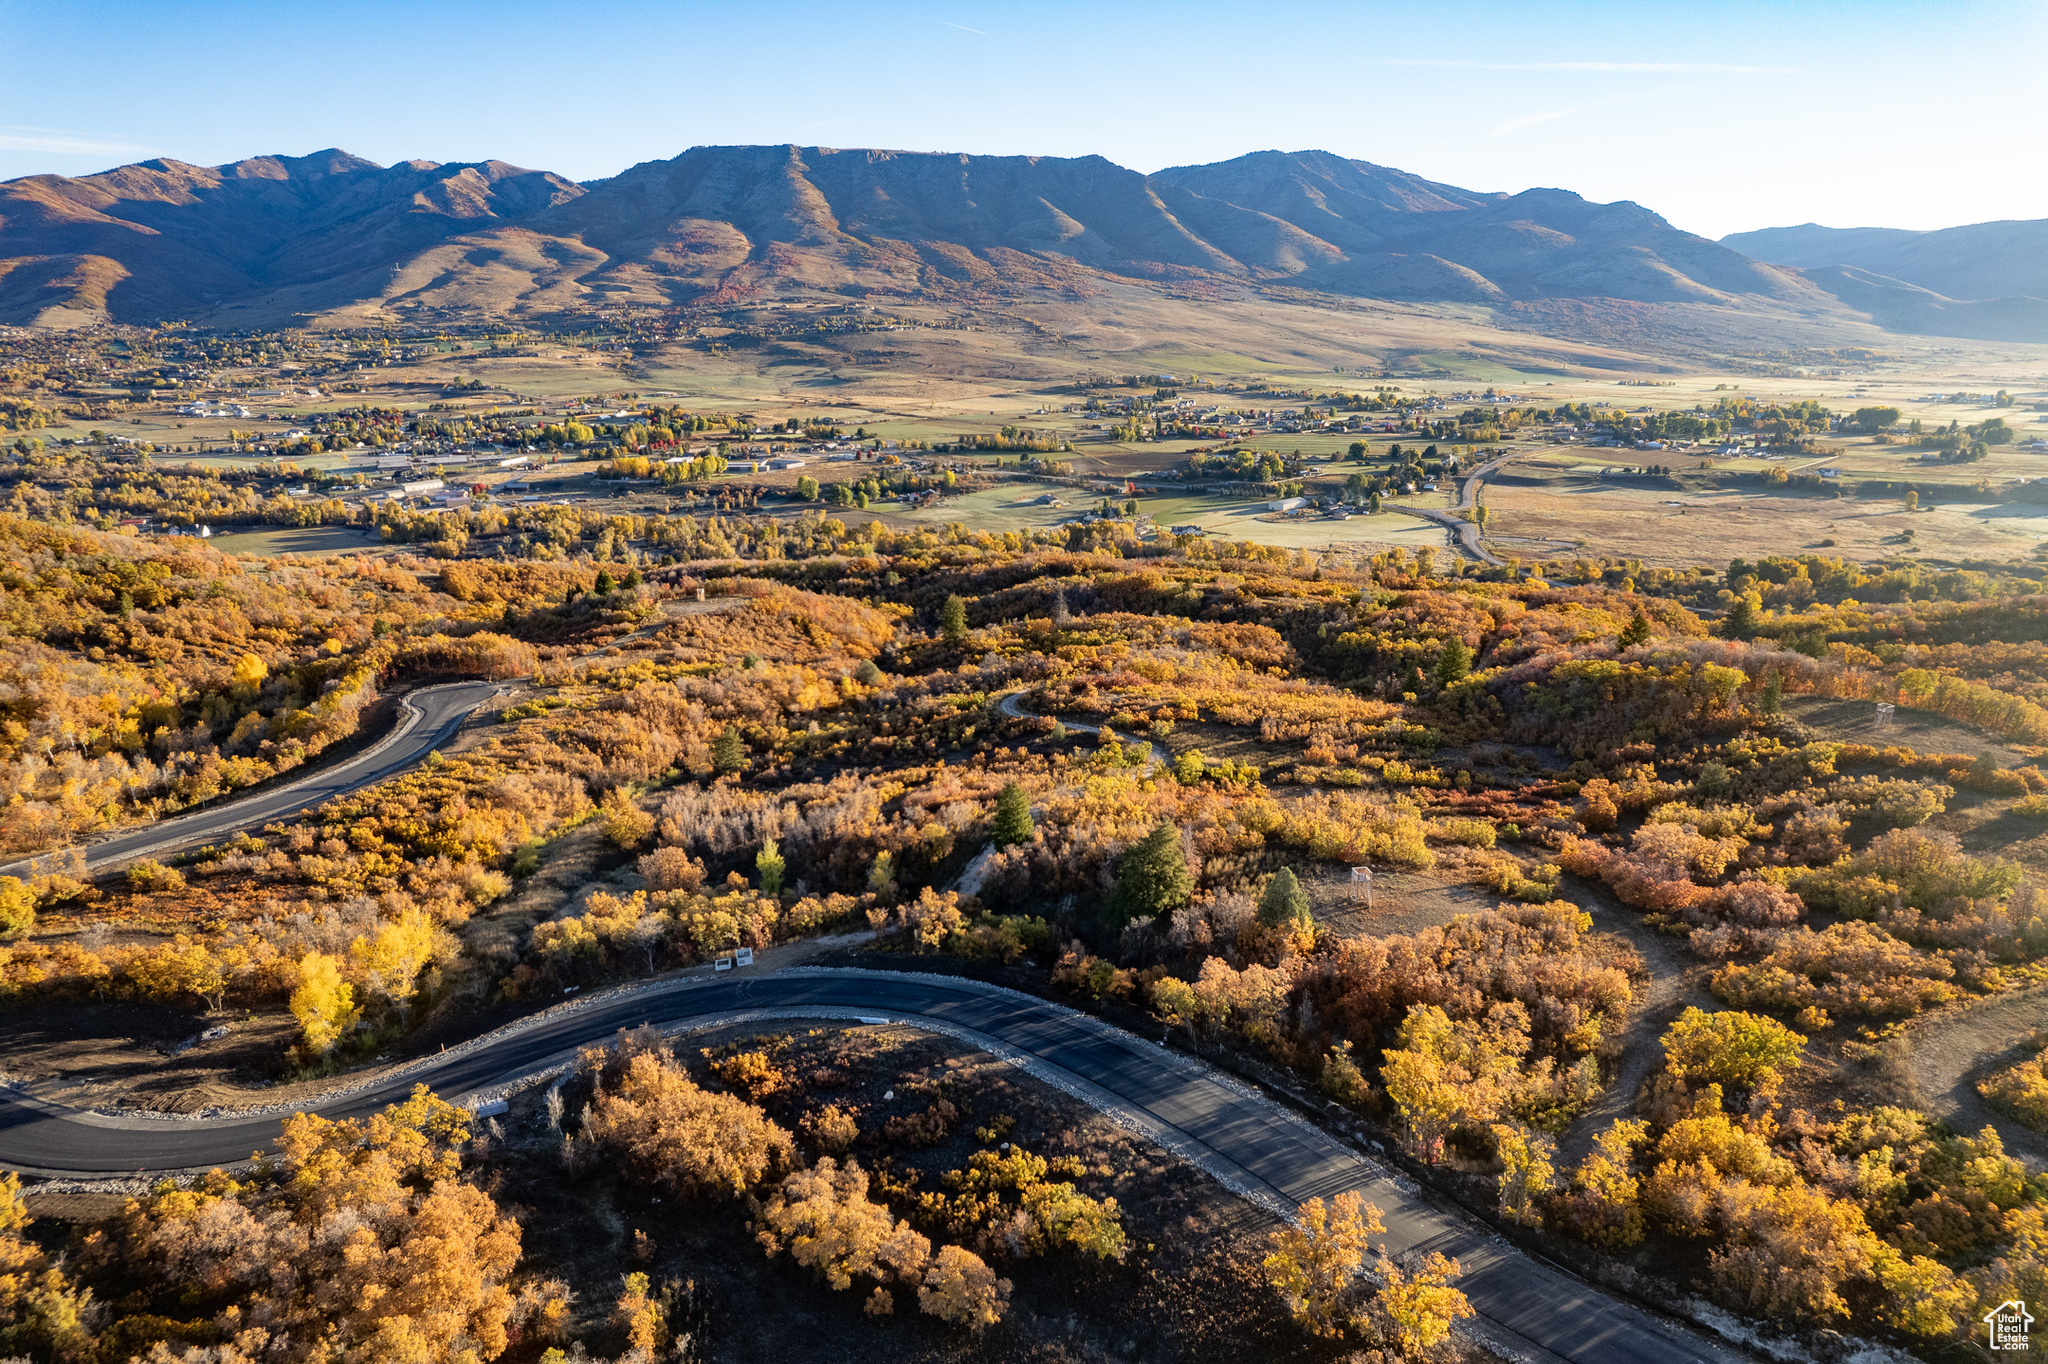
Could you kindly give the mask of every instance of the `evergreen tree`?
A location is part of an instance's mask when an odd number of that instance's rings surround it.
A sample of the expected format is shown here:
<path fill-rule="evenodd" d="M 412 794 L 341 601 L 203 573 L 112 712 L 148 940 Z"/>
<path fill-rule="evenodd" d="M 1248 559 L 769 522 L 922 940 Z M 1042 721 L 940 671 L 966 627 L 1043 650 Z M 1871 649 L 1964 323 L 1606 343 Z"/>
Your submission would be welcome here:
<path fill-rule="evenodd" d="M 1188 904 L 1194 887 L 1180 843 L 1179 833 L 1170 822 L 1162 821 L 1151 833 L 1125 851 L 1119 869 L 1118 882 L 1107 905 L 1112 919 L 1119 926 L 1140 918 L 1154 917 Z"/>
<path fill-rule="evenodd" d="M 1267 927 L 1284 928 L 1312 922 L 1308 898 L 1291 868 L 1282 867 L 1269 878 L 1260 898 L 1257 914 L 1259 922 Z"/>
<path fill-rule="evenodd" d="M 1644 643 L 1649 639 L 1651 632 L 1650 622 L 1639 607 L 1634 613 L 1630 621 L 1623 627 L 1618 636 L 1618 644 L 1625 649 Z"/>
<path fill-rule="evenodd" d="M 747 755 L 738 728 L 728 725 L 713 743 L 712 758 L 714 770 L 722 776 L 743 771 L 747 764 Z"/>
<path fill-rule="evenodd" d="M 593 595 L 609 595 L 614 589 L 615 583 L 608 569 L 600 569 L 596 577 L 593 591 Z"/>
<path fill-rule="evenodd" d="M 1745 640 L 1753 637 L 1757 630 L 1761 615 L 1761 601 L 1757 593 L 1752 591 L 1741 594 L 1730 606 L 1723 623 L 1724 637 L 1734 640 Z"/>
<path fill-rule="evenodd" d="M 942 632 L 949 642 L 958 643 L 964 640 L 968 630 L 965 601 L 957 595 L 949 595 L 941 609 L 940 620 Z"/>
<path fill-rule="evenodd" d="M 1471 649 L 1459 638 L 1454 636 L 1447 641 L 1438 659 L 1435 669 L 1435 678 L 1440 687 L 1448 687 L 1465 678 L 1470 672 L 1472 658 Z"/>
<path fill-rule="evenodd" d="M 1379 489 L 1373 489 L 1370 494 L 1368 500 L 1369 514 L 1379 514 L 1382 509 L 1382 498 Z"/>
<path fill-rule="evenodd" d="M 1030 842 L 1035 832 L 1035 825 L 1031 816 L 1029 795 L 1019 783 L 1013 781 L 1006 784 L 999 793 L 992 828 L 992 840 L 997 847 L 1007 847 Z"/>

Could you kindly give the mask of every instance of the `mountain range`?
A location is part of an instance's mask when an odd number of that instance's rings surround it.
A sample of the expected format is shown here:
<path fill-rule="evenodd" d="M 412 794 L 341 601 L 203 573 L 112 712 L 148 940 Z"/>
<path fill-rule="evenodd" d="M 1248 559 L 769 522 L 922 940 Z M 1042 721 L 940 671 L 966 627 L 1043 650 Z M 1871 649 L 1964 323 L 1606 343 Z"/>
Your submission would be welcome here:
<path fill-rule="evenodd" d="M 1928 231 L 1881 228 L 1834 229 L 1815 224 L 1765 229 L 1723 237 L 1720 243 L 1755 258 L 1801 271 L 1806 278 L 1893 330 L 1996 340 L 2048 340 L 2048 220 L 1989 222 Z"/>
<path fill-rule="evenodd" d="M 800 290 L 883 297 L 960 298 L 1042 287 L 1084 296 L 1106 280 L 1304 291 L 1304 295 L 1500 307 L 1571 299 L 1635 309 L 1648 305 L 1767 306 L 1804 314 L 1866 308 L 1851 295 L 1884 295 L 1896 281 L 1840 278 L 1685 233 L 1636 203 L 1596 204 L 1558 188 L 1483 194 L 1324 152 L 1265 152 L 1145 175 L 1100 158 L 998 157 L 786 146 L 702 147 L 589 184 L 501 163 L 380 165 L 338 150 L 201 167 L 164 158 L 78 178 L 42 174 L 0 183 L 0 322 L 49 326 L 182 319 L 245 327 L 352 314 L 549 315 L 600 303 L 717 304 Z"/>

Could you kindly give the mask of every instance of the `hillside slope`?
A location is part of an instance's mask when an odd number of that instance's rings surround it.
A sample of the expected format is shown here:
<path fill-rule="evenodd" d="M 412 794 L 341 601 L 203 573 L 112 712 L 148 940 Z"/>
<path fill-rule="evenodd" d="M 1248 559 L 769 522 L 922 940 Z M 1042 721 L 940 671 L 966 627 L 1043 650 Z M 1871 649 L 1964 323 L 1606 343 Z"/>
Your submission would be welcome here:
<path fill-rule="evenodd" d="M 49 310 L 66 315 L 145 321 L 246 310 L 267 316 L 283 311 L 318 311 L 379 293 L 393 267 L 435 241 L 494 220 L 523 217 L 584 191 L 566 178 L 492 161 L 462 166 L 413 161 L 386 168 L 336 149 L 301 157 L 260 157 L 212 169 L 159 159 L 86 177 L 33 176 L 0 184 L 0 320 L 32 322 Z"/>
<path fill-rule="evenodd" d="M 1993 300 L 2023 297 L 2048 300 L 2048 220 L 2008 220 L 1927 231 L 1879 228 L 1834 229 L 1815 224 L 1758 230 L 1724 237 L 1720 244 L 1764 261 L 1796 268 L 1849 267 L 1890 278 L 1956 300 Z"/>
<path fill-rule="evenodd" d="M 77 179 L 42 175 L 0 184 L 0 321 L 51 326 L 182 317 L 228 326 L 431 313 L 453 318 L 556 314 L 603 303 L 719 305 L 790 291 L 964 302 L 1036 289 L 1085 300 L 1114 279 L 1240 291 L 1284 285 L 1306 296 L 1531 309 L 1524 321 L 1569 307 L 1637 322 L 1660 308 L 1721 314 L 1739 332 L 1753 315 L 1842 316 L 1842 304 L 1807 280 L 1681 230 L 1636 203 L 1594 204 L 1562 189 L 1483 194 L 1321 151 L 1269 152 L 1144 175 L 1100 158 L 999 157 L 787 146 L 699 147 L 588 185 L 498 162 L 381 166 L 333 149 L 301 158 L 263 157 L 211 169 L 162 159 Z"/>

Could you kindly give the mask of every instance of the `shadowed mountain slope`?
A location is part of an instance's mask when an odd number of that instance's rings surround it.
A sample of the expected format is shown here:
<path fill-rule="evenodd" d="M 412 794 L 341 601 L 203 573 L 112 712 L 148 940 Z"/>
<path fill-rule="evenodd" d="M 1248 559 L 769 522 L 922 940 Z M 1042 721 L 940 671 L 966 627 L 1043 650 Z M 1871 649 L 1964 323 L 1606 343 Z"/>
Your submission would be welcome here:
<path fill-rule="evenodd" d="M 1903 282 L 1954 300 L 1995 300 L 2022 297 L 2048 300 L 2048 220 L 2007 220 L 1928 231 L 1879 228 L 1834 229 L 1812 224 L 1739 233 L 1722 239 L 1722 244 L 1761 260 L 1801 269 L 1846 266 Z"/>
<path fill-rule="evenodd" d="M 125 322 L 187 317 L 240 308 L 274 314 L 281 305 L 313 311 L 377 294 L 393 266 L 435 241 L 501 219 L 524 217 L 584 191 L 565 178 L 494 162 L 456 166 L 414 161 L 386 168 L 334 149 L 303 157 L 260 157 L 213 169 L 160 159 L 85 177 L 34 176 L 0 184 L 0 303 L 12 321 L 24 310 L 53 307 L 90 313 L 105 308 Z M 24 258 L 44 263 L 16 282 Z"/>
<path fill-rule="evenodd" d="M 1799 277 L 1688 233 L 1634 203 L 1594 204 L 1561 189 L 1482 194 L 1323 152 L 1267 152 L 1145 176 L 1100 158 L 998 157 L 786 146 L 701 147 L 586 185 L 501 163 L 376 165 L 338 150 L 204 168 L 163 159 L 76 179 L 41 175 L 0 184 L 0 320 L 54 325 L 183 317 L 230 325 L 270 324 L 315 315 L 434 311 L 475 316 L 558 312 L 597 303 L 716 304 L 788 289 L 938 298 L 1048 286 L 1082 298 L 1105 277 L 1252 287 L 1282 284 L 1324 295 L 1491 306 L 1574 301 L 1597 308 L 1669 305 L 1840 312 L 1840 304 Z"/>

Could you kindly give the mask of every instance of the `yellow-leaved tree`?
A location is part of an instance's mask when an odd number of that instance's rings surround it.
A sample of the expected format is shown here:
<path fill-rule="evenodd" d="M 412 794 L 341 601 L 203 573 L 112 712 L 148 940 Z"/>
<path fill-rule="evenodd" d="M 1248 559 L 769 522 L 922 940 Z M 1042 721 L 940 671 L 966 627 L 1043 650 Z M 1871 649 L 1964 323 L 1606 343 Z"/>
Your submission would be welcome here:
<path fill-rule="evenodd" d="M 584 1125 L 585 1137 L 623 1157 L 626 1174 L 684 1192 L 741 1196 L 778 1168 L 793 1164 L 795 1145 L 789 1133 L 766 1117 L 760 1109 L 736 1097 L 703 1090 L 664 1052 L 645 1052 L 632 1056 L 616 1086 L 599 1087 Z"/>
<path fill-rule="evenodd" d="M 419 974 L 436 952 L 436 927 L 430 915 L 416 907 L 406 907 L 396 920 L 384 924 L 373 934 L 355 939 L 349 952 L 368 989 L 387 999 L 404 1013 L 416 991 Z"/>
<path fill-rule="evenodd" d="M 233 683 L 236 688 L 251 692 L 262 686 L 269 674 L 265 661 L 253 653 L 244 653 L 236 661 L 232 674 Z"/>
<path fill-rule="evenodd" d="M 301 959 L 296 968 L 296 986 L 289 1000 L 290 1010 L 300 1026 L 303 1042 L 308 1051 L 324 1056 L 358 1020 L 362 1011 L 356 1004 L 353 988 L 343 977 L 339 959 L 329 954 L 313 952 Z"/>
<path fill-rule="evenodd" d="M 280 1337 L 314 1342 L 335 1359 L 404 1360 L 414 1364 L 484 1364 L 504 1352 L 522 1312 L 541 1314 L 560 1292 L 516 1295 L 510 1281 L 520 1256 L 520 1229 L 483 1190 L 461 1179 L 461 1151 L 470 1139 L 470 1116 L 419 1086 L 408 1100 L 364 1119 L 334 1122 L 303 1113 L 286 1120 L 277 1164 L 244 1183 L 217 1171 L 189 1190 L 168 1187 L 128 1204 L 121 1244 L 133 1264 L 151 1266 L 151 1287 L 184 1313 L 213 1320 L 225 1335 L 222 1345 L 254 1358 Z"/>
<path fill-rule="evenodd" d="M 1274 1233 L 1272 1253 L 1263 1261 L 1270 1280 L 1298 1321 L 1313 1334 L 1331 1336 L 1340 1334 L 1347 1319 L 1349 1300 L 1359 1272 L 1366 1260 L 1370 1236 L 1385 1231 L 1379 1210 L 1352 1191 L 1337 1194 L 1328 1205 L 1314 1197 L 1299 1206 L 1296 1224 Z"/>

